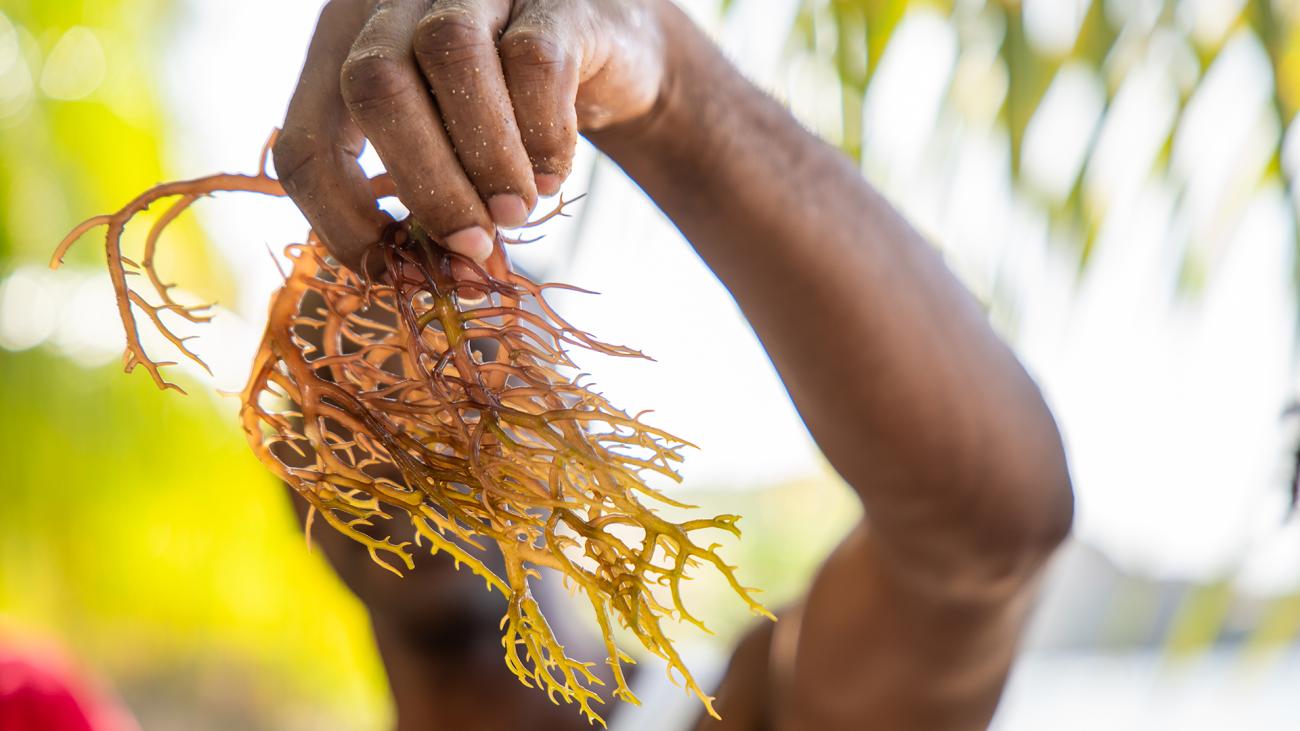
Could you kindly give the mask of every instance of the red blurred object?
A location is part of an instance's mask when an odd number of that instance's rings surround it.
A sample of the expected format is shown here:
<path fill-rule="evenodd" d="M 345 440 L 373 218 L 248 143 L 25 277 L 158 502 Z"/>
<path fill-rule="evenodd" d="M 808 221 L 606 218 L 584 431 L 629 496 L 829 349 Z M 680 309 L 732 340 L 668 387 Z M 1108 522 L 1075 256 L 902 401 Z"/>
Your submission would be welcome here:
<path fill-rule="evenodd" d="M 0 731 L 132 731 L 138 727 L 117 704 L 92 691 L 88 683 L 52 653 L 26 652 L 0 647 Z"/>

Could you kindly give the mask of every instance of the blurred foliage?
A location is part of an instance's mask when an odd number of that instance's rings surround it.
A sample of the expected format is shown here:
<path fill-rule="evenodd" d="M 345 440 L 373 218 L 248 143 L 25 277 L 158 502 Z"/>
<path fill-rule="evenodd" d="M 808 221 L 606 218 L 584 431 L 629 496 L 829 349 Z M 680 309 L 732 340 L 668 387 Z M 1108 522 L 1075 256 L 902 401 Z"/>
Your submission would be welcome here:
<path fill-rule="evenodd" d="M 840 144 L 847 153 L 860 160 L 863 155 L 863 103 L 897 28 L 910 12 L 931 12 L 945 14 L 956 29 L 960 53 L 993 33 L 1002 82 L 999 122 L 1008 142 L 1010 170 L 1025 197 L 1044 206 L 1056 227 L 1077 242 L 1080 268 L 1085 269 L 1107 210 L 1085 194 L 1084 183 L 1100 131 L 1125 81 L 1157 46 L 1193 60 L 1191 68 L 1169 68 L 1179 91 L 1178 110 L 1152 174 L 1185 185 L 1171 169 L 1169 152 L 1186 119 L 1187 106 L 1229 42 L 1246 35 L 1262 45 L 1272 64 L 1272 109 L 1282 131 L 1290 128 L 1300 104 L 1300 3 L 1295 0 L 1224 0 L 1218 3 L 1181 0 L 801 0 L 791 39 L 793 49 L 835 70 L 842 102 Z M 1105 112 L 1093 129 L 1088 154 L 1067 196 L 1056 200 L 1024 179 L 1022 161 L 1027 131 L 1059 71 L 1072 65 L 1089 69 L 1105 83 Z M 1063 44 L 1034 37 L 1026 6 L 1049 7 L 1051 13 L 1080 13 L 1073 41 Z M 1257 185 L 1279 180 L 1287 189 L 1293 210 L 1298 213 L 1294 174 L 1283 162 L 1285 133 L 1274 138 L 1272 160 Z M 1186 284 L 1196 286 L 1204 252 L 1187 245 Z M 1207 32 L 1197 15 L 1227 12 L 1221 24 Z M 949 89 L 950 102 L 961 89 Z"/>
<path fill-rule="evenodd" d="M 0 380 L 5 418 L 0 423 L 6 469 L 0 525 L 0 613 L 35 633 L 56 635 L 81 660 L 109 676 L 148 729 L 169 726 L 162 720 L 178 714 L 189 720 L 184 728 L 317 728 L 327 719 L 331 728 L 371 728 L 384 717 L 382 684 L 361 608 L 339 587 L 319 557 L 307 553 L 284 494 L 250 455 L 234 424 L 234 405 L 161 393 L 146 379 L 123 377 L 116 367 L 87 370 L 41 350 L 14 355 L 0 351 Z"/>
<path fill-rule="evenodd" d="M 0 354 L 0 620 L 8 633 L 56 637 L 78 660 L 109 679 L 148 728 L 222 729 L 379 728 L 388 716 L 386 692 L 363 610 L 338 584 L 319 556 L 308 555 L 282 488 L 251 457 L 237 428 L 233 403 L 202 397 L 179 398 L 158 392 L 147 379 L 123 377 L 117 367 L 86 369 L 47 347 Z M 159 0 L 0 0 L 0 278 L 25 265 L 44 264 L 54 243 L 81 217 L 114 208 L 166 175 L 161 156 L 167 122 L 159 97 L 157 49 L 169 22 L 170 3 Z M 197 225 L 189 223 L 164 268 L 216 297 L 233 286 L 217 257 L 208 254 Z M 73 270 L 100 271 L 103 255 L 89 242 L 70 259 Z"/>
<path fill-rule="evenodd" d="M 742 540 L 737 540 L 719 531 L 715 538 L 722 546 L 718 553 L 730 564 L 739 566 L 738 575 L 744 585 L 760 588 L 756 598 L 776 614 L 805 594 L 809 580 L 826 557 L 862 517 L 860 499 L 826 466 L 823 473 L 755 490 L 693 490 L 682 498 L 698 508 L 684 512 L 666 507 L 665 514 L 680 520 L 689 514 L 720 514 L 728 511 L 741 516 Z M 707 637 L 685 621 L 676 620 L 672 636 L 728 648 L 745 633 L 766 620 L 755 617 L 745 605 L 735 601 L 727 585 L 702 571 L 703 580 L 683 583 L 682 589 L 687 605 L 705 607 L 704 621 L 716 637 Z"/>
<path fill-rule="evenodd" d="M 1227 193 L 1213 203 L 1234 227 L 1249 195 L 1271 184 L 1284 188 L 1293 220 L 1300 220 L 1299 168 L 1290 138 L 1300 106 L 1300 0 L 800 0 L 790 39 L 790 53 L 833 71 L 841 101 L 840 130 L 834 135 L 844 152 L 865 165 L 864 104 L 896 33 L 910 14 L 938 14 L 955 32 L 958 62 L 993 45 L 998 92 L 996 126 L 1007 142 L 1009 175 L 1020 198 L 1045 212 L 1058 238 L 1075 243 L 1079 274 L 1085 274 L 1111 202 L 1086 190 L 1087 177 L 1097 165 L 1098 143 L 1126 82 L 1154 57 L 1168 59 L 1160 71 L 1177 91 L 1176 110 L 1148 176 L 1171 187 L 1180 201 L 1168 233 L 1181 252 L 1181 291 L 1195 295 L 1214 263 L 1216 250 L 1231 232 L 1198 230 L 1188 222 L 1197 214 L 1187 194 L 1191 175 L 1173 167 L 1175 141 L 1190 121 L 1189 106 L 1231 42 L 1257 43 L 1269 59 L 1271 95 L 1268 112 L 1276 123 L 1269 160 L 1243 197 Z M 1067 69 L 1084 69 L 1099 81 L 1104 94 L 1101 116 L 1091 128 L 1084 158 L 1064 195 L 1038 189 L 1025 173 L 1024 157 L 1027 135 L 1054 81 Z M 1231 580 L 1192 589 L 1180 603 L 1162 641 L 1170 658 L 1191 657 L 1223 639 L 1224 618 L 1235 595 Z M 1246 656 L 1262 654 L 1300 640 L 1297 595 L 1274 598 L 1245 642 Z M 1072 35 L 1067 39 L 1035 37 L 1033 11 L 1077 18 Z M 959 74 L 954 70 L 940 115 L 961 116 Z M 1300 254 L 1296 255 L 1295 280 L 1300 287 Z M 1130 613 L 1119 609 L 1110 618 L 1121 620 Z M 1139 632 L 1151 632 L 1150 622 L 1144 619 Z M 737 4 L 724 1 L 724 11 Z"/>

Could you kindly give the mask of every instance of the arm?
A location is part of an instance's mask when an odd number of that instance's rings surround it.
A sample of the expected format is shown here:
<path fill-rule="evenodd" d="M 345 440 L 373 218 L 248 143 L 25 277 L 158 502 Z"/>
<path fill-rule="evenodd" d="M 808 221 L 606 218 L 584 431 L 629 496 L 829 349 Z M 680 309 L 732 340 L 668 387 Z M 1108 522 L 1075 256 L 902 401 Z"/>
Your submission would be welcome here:
<path fill-rule="evenodd" d="M 855 531 L 823 568 L 807 599 L 782 714 L 792 728 L 839 728 L 870 721 L 884 729 L 982 728 L 990 719 L 1007 672 L 1039 567 L 1070 529 L 1073 499 L 1057 429 L 1035 386 L 931 247 L 874 191 L 846 159 L 802 129 L 786 111 L 745 81 L 689 23 L 669 9 L 669 61 L 663 93 L 651 114 L 630 125 L 592 135 L 594 141 L 623 167 L 668 214 L 731 291 L 764 344 L 820 448 L 864 502 L 871 525 Z"/>
<path fill-rule="evenodd" d="M 950 273 L 936 252 L 881 198 L 843 155 L 806 132 L 785 110 L 745 81 L 704 37 L 675 12 L 667 12 L 673 43 L 664 93 L 652 114 L 630 126 L 591 135 L 598 145 L 623 167 L 674 221 L 737 300 L 765 346 L 816 441 L 843 478 L 863 496 L 880 540 L 887 541 L 918 579 L 935 578 L 933 590 L 986 590 L 983 578 L 1010 574 L 1023 548 L 1055 544 L 1070 523 L 1072 501 L 1059 436 L 1035 385 L 987 324 L 975 301 Z M 978 567 L 978 587 L 952 586 L 954 569 L 965 576 Z"/>

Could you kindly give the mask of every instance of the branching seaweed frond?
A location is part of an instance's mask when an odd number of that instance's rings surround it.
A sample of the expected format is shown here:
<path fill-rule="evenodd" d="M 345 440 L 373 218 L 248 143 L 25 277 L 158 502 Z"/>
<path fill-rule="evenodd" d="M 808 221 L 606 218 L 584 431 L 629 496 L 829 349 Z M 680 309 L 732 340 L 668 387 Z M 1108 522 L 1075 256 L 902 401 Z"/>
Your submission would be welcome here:
<path fill-rule="evenodd" d="M 544 567 L 556 570 L 587 599 L 602 634 L 615 697 L 635 703 L 622 668 L 631 659 L 615 645 L 615 625 L 625 628 L 716 716 L 710 698 L 693 677 L 662 626 L 666 617 L 705 627 L 682 602 L 681 585 L 694 565 L 710 565 L 755 613 L 771 617 L 711 544 L 701 544 L 696 535 L 720 530 L 739 537 L 736 515 L 672 522 L 651 507 L 655 502 L 682 507 L 646 482 L 652 474 L 679 481 L 680 451 L 689 444 L 617 408 L 575 375 L 568 349 L 577 348 L 620 357 L 646 357 L 636 350 L 603 342 L 563 319 L 545 299 L 546 290 L 572 286 L 535 283 L 508 268 L 501 243 L 485 267 L 443 249 L 409 220 L 391 223 L 373 253 L 383 257 L 385 275 L 372 281 L 334 262 L 316 237 L 285 249 L 292 267 L 270 305 L 269 321 L 242 396 L 241 422 L 251 447 L 263 464 L 307 500 L 312 515 L 365 546 L 376 563 L 398 574 L 414 565 L 411 543 L 373 535 L 375 520 L 404 513 L 413 527 L 416 544 L 448 555 L 506 598 L 502 643 L 507 667 L 525 684 L 578 707 L 590 721 L 604 723 L 593 705 L 603 702 L 595 688 L 603 683 L 587 664 L 570 659 L 550 628 L 530 588 Z M 141 345 L 139 312 L 187 358 L 203 363 L 167 325 L 165 314 L 203 323 L 206 309 L 176 303 L 154 267 L 156 249 L 165 228 L 202 196 L 238 191 L 283 196 L 283 187 L 267 173 L 264 150 L 257 175 L 219 175 L 156 186 L 113 215 L 94 217 L 72 231 L 53 255 L 56 267 L 70 246 L 89 229 L 105 225 L 108 266 L 126 336 L 125 370 L 143 366 L 160 388 L 182 390 L 162 376 L 162 366 Z M 120 239 L 130 219 L 163 199 L 173 202 L 148 233 L 139 263 L 122 256 Z M 505 559 L 499 574 L 483 560 L 489 544 Z M 376 198 L 393 192 L 382 175 L 372 181 Z M 565 200 L 538 222 L 564 214 Z"/>

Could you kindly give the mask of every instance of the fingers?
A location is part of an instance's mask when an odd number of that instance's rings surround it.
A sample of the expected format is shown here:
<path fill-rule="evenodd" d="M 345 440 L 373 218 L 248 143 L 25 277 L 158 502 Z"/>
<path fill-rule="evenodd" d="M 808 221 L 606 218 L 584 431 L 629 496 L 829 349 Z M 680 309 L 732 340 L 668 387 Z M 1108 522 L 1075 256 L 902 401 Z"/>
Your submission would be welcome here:
<path fill-rule="evenodd" d="M 335 257 L 354 269 L 366 248 L 375 242 L 387 218 L 378 209 L 357 159 L 364 145 L 364 137 L 351 119 L 341 97 L 337 71 L 369 13 L 371 3 L 336 0 L 325 5 L 310 45 L 304 69 L 273 151 L 275 168 L 283 186 Z"/>
<path fill-rule="evenodd" d="M 369 217 L 379 215 L 369 197 L 355 183 L 364 180 L 354 158 L 367 137 L 385 163 L 400 199 L 429 233 L 449 248 L 481 263 L 491 254 L 496 226 L 511 228 L 525 223 L 539 196 L 555 194 L 571 169 L 578 128 L 576 105 L 581 71 L 576 49 L 567 48 L 555 4 L 526 5 L 508 31 L 512 0 L 433 0 L 379 0 L 368 20 L 355 12 L 344 21 L 323 18 L 303 82 L 303 102 L 290 105 L 293 119 L 333 119 L 339 109 L 324 102 L 331 92 L 318 69 L 327 69 L 336 57 L 338 73 L 333 86 L 352 124 L 338 123 L 330 136 L 292 135 L 279 146 L 297 166 L 276 165 L 298 175 L 293 193 L 333 251 L 338 241 L 358 239 L 357 228 L 372 225 Z M 368 206 L 338 206 L 347 189 L 348 204 L 363 200 Z M 353 35 L 346 51 L 339 51 L 351 28 Z M 372 232 L 351 255 L 375 238 Z"/>
<path fill-rule="evenodd" d="M 418 24 L 413 42 L 415 56 L 436 100 L 461 166 L 487 205 L 495 223 L 508 228 L 523 224 L 536 203 L 537 192 L 528 155 L 523 144 L 495 42 L 509 18 L 510 0 L 439 0 Z"/>
<path fill-rule="evenodd" d="M 579 61 L 554 30 L 555 23 L 543 24 L 524 17 L 517 20 L 502 36 L 499 42 L 499 52 L 506 83 L 514 108 L 515 119 L 534 174 L 538 192 L 548 196 L 558 193 L 561 184 L 571 171 L 577 140 L 576 98 L 579 86 Z"/>
<path fill-rule="evenodd" d="M 392 178 L 400 198 L 415 218 L 437 239 L 451 249 L 481 262 L 492 252 L 493 219 L 458 159 L 411 51 L 416 26 L 429 6 L 427 0 L 391 0 L 381 3 L 356 39 L 340 71 L 341 91 L 354 120 L 374 146 Z"/>

